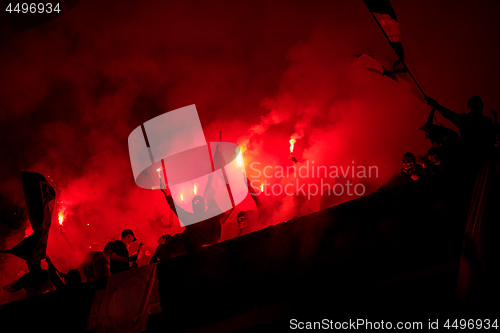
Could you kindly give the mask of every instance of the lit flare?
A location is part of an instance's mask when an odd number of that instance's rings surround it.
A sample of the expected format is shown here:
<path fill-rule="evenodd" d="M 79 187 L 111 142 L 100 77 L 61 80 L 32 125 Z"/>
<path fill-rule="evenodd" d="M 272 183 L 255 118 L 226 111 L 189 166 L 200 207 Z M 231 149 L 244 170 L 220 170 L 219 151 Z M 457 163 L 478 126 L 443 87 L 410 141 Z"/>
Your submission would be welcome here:
<path fill-rule="evenodd" d="M 237 156 L 237 162 L 238 166 L 242 166 L 243 165 L 243 161 L 242 152 L 240 152 Z"/>
<path fill-rule="evenodd" d="M 296 141 L 294 138 L 292 138 L 289 140 L 290 144 L 290 152 L 293 153 L 294 147 L 294 145 Z"/>

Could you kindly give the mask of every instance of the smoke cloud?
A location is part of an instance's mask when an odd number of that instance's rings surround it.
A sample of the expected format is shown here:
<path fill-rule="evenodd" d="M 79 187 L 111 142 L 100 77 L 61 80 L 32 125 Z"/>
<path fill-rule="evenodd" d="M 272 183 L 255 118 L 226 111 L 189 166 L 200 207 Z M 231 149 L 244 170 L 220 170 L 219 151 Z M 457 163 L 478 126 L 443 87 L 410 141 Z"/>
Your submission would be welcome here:
<path fill-rule="evenodd" d="M 373 191 L 399 171 L 402 155 L 408 151 L 423 155 L 429 146 L 419 128 L 426 120 L 429 110 L 408 90 L 408 86 L 356 65 L 356 54 L 371 54 L 387 68 L 397 59 L 362 2 L 326 1 L 302 2 L 279 1 L 237 2 L 174 2 L 84 1 L 60 18 L 40 26 L 14 34 L 4 33 L 0 47 L 0 68 L 3 80 L 0 84 L 0 135 L 2 140 L 0 166 L 1 249 L 9 248 L 21 240 L 29 226 L 20 179 L 20 169 L 39 172 L 46 176 L 58 192 L 47 252 L 60 271 L 78 268 L 88 250 L 101 250 L 109 239 L 118 239 L 123 229 L 130 228 L 147 249 L 153 252 L 159 235 L 180 233 L 183 229 L 170 211 L 161 192 L 141 189 L 135 185 L 128 155 L 127 139 L 130 132 L 140 124 L 162 113 L 195 103 L 208 141 L 217 141 L 222 131 L 222 140 L 242 145 L 248 179 L 284 187 L 298 178 L 291 176 L 276 177 L 277 167 L 326 166 L 377 166 L 377 177 L 368 178 Z M 497 51 L 499 33 L 495 21 L 500 11 L 500 6 L 495 0 L 475 3 L 422 1 L 417 4 L 402 1 L 392 1 L 400 22 L 405 50 L 412 69 L 426 93 L 451 109 L 466 113 L 466 102 L 471 95 L 482 95 L 486 113 L 496 102 L 499 89 Z M 319 208 L 319 194 L 306 199 L 297 213 L 295 197 L 282 194 L 266 198 L 281 203 L 268 223 L 275 224 Z M 0 282 L 2 286 L 15 280 L 21 270 L 28 271 L 23 261 L 10 255 L 3 255 L 0 261 Z M 251 198 L 247 198 L 223 227 L 223 240 L 237 235 L 235 216 L 239 210 L 256 209 Z M 22 298 L 22 292 L 11 294 L 1 291 L 0 303 Z M 298 177 L 302 185 L 321 184 L 319 177 Z M 290 159 L 289 138 L 296 139 L 294 154 L 297 164 Z M 64 214 L 63 233 L 56 219 L 60 212 Z M 263 177 L 265 166 L 272 167 L 272 177 Z M 335 179 L 322 179 L 333 186 Z"/>

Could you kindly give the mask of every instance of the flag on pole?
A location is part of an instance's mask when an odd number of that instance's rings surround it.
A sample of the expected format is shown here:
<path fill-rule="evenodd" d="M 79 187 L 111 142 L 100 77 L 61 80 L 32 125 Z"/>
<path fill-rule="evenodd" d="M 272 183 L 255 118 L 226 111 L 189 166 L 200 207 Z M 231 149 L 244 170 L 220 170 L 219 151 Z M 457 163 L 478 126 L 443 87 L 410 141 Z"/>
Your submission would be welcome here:
<path fill-rule="evenodd" d="M 408 82 L 410 81 L 404 77 L 407 76 L 415 83 L 416 89 L 410 84 L 412 92 L 420 99 L 423 100 L 425 96 L 423 89 L 420 86 L 411 72 L 405 64 L 403 47 L 401 41 L 401 35 L 398 20 L 389 0 L 363 0 L 368 9 L 383 32 L 386 38 L 389 42 L 400 61 L 396 61 L 393 67 L 392 73 L 402 74 L 404 80 Z"/>
<path fill-rule="evenodd" d="M 356 59 L 352 64 L 352 65 L 360 68 L 364 68 L 372 72 L 386 76 L 399 83 L 402 88 L 412 93 L 415 97 L 424 102 L 424 96 L 422 92 L 416 82 L 411 77 L 408 69 L 405 65 L 400 59 L 396 60 L 392 66 L 392 71 L 386 68 L 372 56 L 365 54 L 356 55 Z"/>
<path fill-rule="evenodd" d="M 357 67 L 365 68 L 365 69 L 378 74 L 389 77 L 396 82 L 399 82 L 397 76 L 394 71 L 392 71 L 386 68 L 378 61 L 372 56 L 367 54 L 363 54 L 359 55 L 356 55 L 356 60 L 352 64 Z"/>
<path fill-rule="evenodd" d="M 404 58 L 404 54 L 403 47 L 401 41 L 401 37 L 399 23 L 395 13 L 389 0 L 364 0 L 365 4 L 373 16 L 384 33 L 394 51 L 401 60 L 405 59 Z"/>

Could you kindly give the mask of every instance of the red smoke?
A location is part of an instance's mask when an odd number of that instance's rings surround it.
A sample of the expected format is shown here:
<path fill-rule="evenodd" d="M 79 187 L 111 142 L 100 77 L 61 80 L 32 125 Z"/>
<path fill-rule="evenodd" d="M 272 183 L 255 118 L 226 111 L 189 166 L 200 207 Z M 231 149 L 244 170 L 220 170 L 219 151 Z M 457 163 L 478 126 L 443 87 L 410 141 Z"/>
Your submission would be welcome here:
<path fill-rule="evenodd" d="M 243 154 L 248 176 L 255 175 L 250 163 L 259 162 L 261 166 L 290 166 L 289 139 L 296 138 L 294 153 L 299 167 L 307 163 L 328 166 L 378 166 L 378 178 L 370 180 L 374 190 L 400 169 L 401 156 L 407 151 L 423 155 L 429 147 L 418 128 L 426 121 L 428 109 L 402 85 L 380 75 L 352 65 L 356 54 L 371 54 L 388 68 L 396 58 L 362 2 L 228 2 L 220 3 L 85 1 L 60 18 L 36 28 L 10 35 L 4 34 L 0 48 L 2 80 L 0 87 L 0 134 L 2 138 L 0 188 L 2 249 L 15 245 L 24 236 L 27 223 L 19 171 L 30 170 L 45 174 L 58 193 L 47 252 L 61 271 L 77 267 L 91 246 L 101 250 L 109 238 L 117 239 L 124 228 L 131 228 L 148 249 L 153 249 L 158 236 L 181 231 L 160 192 L 141 189 L 135 185 L 128 155 L 127 136 L 141 123 L 167 111 L 196 103 L 207 141 L 217 141 L 222 130 L 222 141 L 236 142 L 246 148 Z M 392 1 L 400 22 L 404 46 L 423 89 L 451 109 L 466 112 L 465 103 L 471 95 L 481 95 L 485 103 L 485 115 L 495 103 L 499 89 L 497 53 L 498 33 L 495 22 L 499 12 L 498 2 L 474 3 L 474 9 L 451 1 L 446 4 L 429 1 L 414 3 Z M 0 263 L 0 284 L 10 283 L 26 265 L 19 259 L 5 254 Z M 293 198 L 281 196 L 283 204 L 273 223 L 291 218 L 294 214 Z M 238 228 L 233 216 L 223 228 L 223 239 L 234 237 Z M 313 211 L 319 209 L 319 197 L 314 197 L 303 205 Z M 1 291 L 0 303 L 22 297 L 21 292 L 13 296 Z M 294 179 L 273 177 L 267 183 L 285 185 Z M 65 233 L 60 233 L 57 215 L 62 209 L 65 215 L 63 226 Z M 255 209 L 249 198 L 237 209 Z M 316 178 L 304 180 L 307 184 L 320 182 Z"/>

